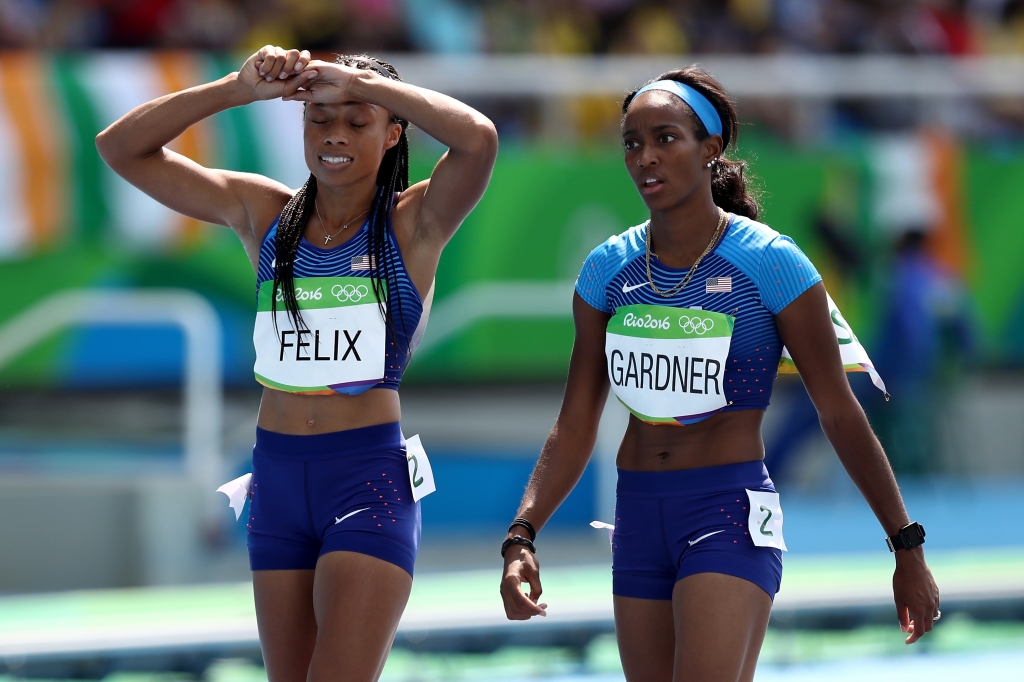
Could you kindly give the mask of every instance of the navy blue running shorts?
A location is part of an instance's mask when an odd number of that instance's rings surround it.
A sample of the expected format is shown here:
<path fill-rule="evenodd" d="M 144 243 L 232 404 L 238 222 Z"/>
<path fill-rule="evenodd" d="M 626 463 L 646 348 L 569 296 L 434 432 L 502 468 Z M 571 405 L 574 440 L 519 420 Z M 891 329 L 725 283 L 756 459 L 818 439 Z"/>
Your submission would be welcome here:
<path fill-rule="evenodd" d="M 662 472 L 618 471 L 617 499 L 613 537 L 613 594 L 642 599 L 671 600 L 674 586 L 680 579 L 699 573 L 718 573 L 738 577 L 758 585 L 773 599 L 780 586 L 782 573 L 782 558 L 780 549 L 754 546 L 748 530 L 749 503 L 746 490 L 775 492 L 774 486 L 762 461 Z"/>
<path fill-rule="evenodd" d="M 420 505 L 412 498 L 404 440 L 398 421 L 379 425 L 319 435 L 288 435 L 258 429 L 253 455 L 253 474 L 248 529 L 248 546 L 251 570 L 291 570 L 314 569 L 319 557 L 331 551 L 348 551 L 369 555 L 397 565 L 412 575 L 421 533 Z"/>

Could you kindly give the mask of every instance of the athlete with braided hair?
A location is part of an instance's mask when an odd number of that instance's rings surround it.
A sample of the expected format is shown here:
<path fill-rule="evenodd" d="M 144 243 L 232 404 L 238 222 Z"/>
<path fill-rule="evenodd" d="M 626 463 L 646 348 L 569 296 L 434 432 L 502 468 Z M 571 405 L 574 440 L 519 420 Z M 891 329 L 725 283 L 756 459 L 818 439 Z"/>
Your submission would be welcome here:
<path fill-rule="evenodd" d="M 114 171 L 168 207 L 194 218 L 232 228 L 240 238 L 257 275 L 256 377 L 264 386 L 254 451 L 248 540 L 261 644 L 270 682 L 378 679 L 409 595 L 420 532 L 420 507 L 413 497 L 397 387 L 426 322 L 441 251 L 486 189 L 498 148 L 494 125 L 477 111 L 445 95 L 400 82 L 394 67 L 369 56 L 344 56 L 331 63 L 312 61 L 308 52 L 266 46 L 248 58 L 239 71 L 215 81 L 156 99 L 132 110 L 96 137 L 100 154 Z M 304 150 L 311 177 L 297 192 L 263 176 L 206 168 L 164 147 L 188 127 L 224 109 L 273 98 L 304 101 Z M 448 147 L 429 179 L 409 187 L 407 125 L 412 123 Z"/>
<path fill-rule="evenodd" d="M 533 539 L 582 475 L 595 444 L 598 424 L 610 388 L 632 413 L 617 455 L 618 483 L 612 541 L 612 572 L 616 631 L 625 677 L 631 682 L 701 681 L 748 682 L 752 679 L 774 599 L 781 583 L 784 540 L 780 499 L 765 467 L 761 423 L 782 357 L 794 362 L 818 411 L 823 430 L 882 525 L 897 559 L 893 585 L 898 619 L 910 644 L 926 634 L 940 615 L 938 590 L 922 554 L 923 529 L 909 519 L 888 461 L 844 375 L 845 358 L 861 347 L 828 296 L 812 263 L 789 238 L 758 222 L 758 202 L 747 186 L 744 163 L 725 157 L 738 132 L 737 113 L 721 84 L 699 66 L 666 73 L 627 95 L 623 104 L 622 135 L 626 168 L 651 218 L 596 247 L 582 266 L 573 303 L 576 334 L 563 404 L 502 547 L 505 565 L 500 591 L 510 620 L 546 615 Z M 865 352 L 856 366 L 874 371 Z M 821 528 L 820 533 L 844 534 L 844 528 Z"/>

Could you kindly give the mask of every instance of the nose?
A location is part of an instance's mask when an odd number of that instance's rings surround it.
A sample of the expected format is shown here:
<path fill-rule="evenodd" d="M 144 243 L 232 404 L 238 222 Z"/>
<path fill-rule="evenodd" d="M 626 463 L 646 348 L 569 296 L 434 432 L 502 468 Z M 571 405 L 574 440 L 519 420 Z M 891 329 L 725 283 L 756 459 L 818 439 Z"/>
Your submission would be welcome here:
<path fill-rule="evenodd" d="M 344 126 L 335 124 L 335 125 L 330 126 L 323 139 L 323 143 L 329 145 L 347 145 L 349 142 L 348 138 L 345 132 Z"/>
<path fill-rule="evenodd" d="M 640 151 L 636 160 L 637 166 L 641 168 L 645 168 L 658 165 L 658 160 L 651 147 L 645 145 Z"/>

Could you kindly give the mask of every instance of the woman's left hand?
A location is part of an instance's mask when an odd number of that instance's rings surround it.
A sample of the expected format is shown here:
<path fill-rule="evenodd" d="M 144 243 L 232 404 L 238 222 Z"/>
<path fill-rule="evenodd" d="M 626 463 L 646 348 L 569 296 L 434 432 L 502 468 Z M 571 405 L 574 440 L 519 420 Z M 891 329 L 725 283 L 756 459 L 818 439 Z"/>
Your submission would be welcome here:
<path fill-rule="evenodd" d="M 912 550 L 899 550 L 896 554 L 896 567 L 893 578 L 893 588 L 898 620 L 903 631 L 910 634 L 904 642 L 911 645 L 932 629 L 940 614 L 940 602 L 939 591 L 931 572 L 925 561 L 922 548 L 916 548 Z"/>
<path fill-rule="evenodd" d="M 318 74 L 313 80 L 303 86 L 303 89 L 283 97 L 287 101 L 295 101 L 312 102 L 322 104 L 339 104 L 357 99 L 352 96 L 351 89 L 354 82 L 361 77 L 372 77 L 373 72 L 344 65 L 326 62 L 319 60 L 312 60 L 306 66 L 306 70 L 315 70 Z"/>

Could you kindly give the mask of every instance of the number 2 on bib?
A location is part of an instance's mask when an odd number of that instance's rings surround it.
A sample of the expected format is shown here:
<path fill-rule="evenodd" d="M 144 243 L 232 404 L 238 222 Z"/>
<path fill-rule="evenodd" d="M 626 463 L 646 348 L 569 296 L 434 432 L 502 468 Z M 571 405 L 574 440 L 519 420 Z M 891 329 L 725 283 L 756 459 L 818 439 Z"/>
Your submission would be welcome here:
<path fill-rule="evenodd" d="M 414 435 L 406 440 L 406 453 L 409 470 L 410 483 L 414 501 L 418 501 L 423 497 L 435 491 L 436 487 L 429 460 L 423 447 L 419 435 Z"/>
<path fill-rule="evenodd" d="M 748 521 L 748 532 L 754 545 L 760 547 L 772 547 L 788 551 L 783 535 L 783 515 L 777 492 L 751 490 L 747 488 L 746 492 L 750 503 Z"/>

